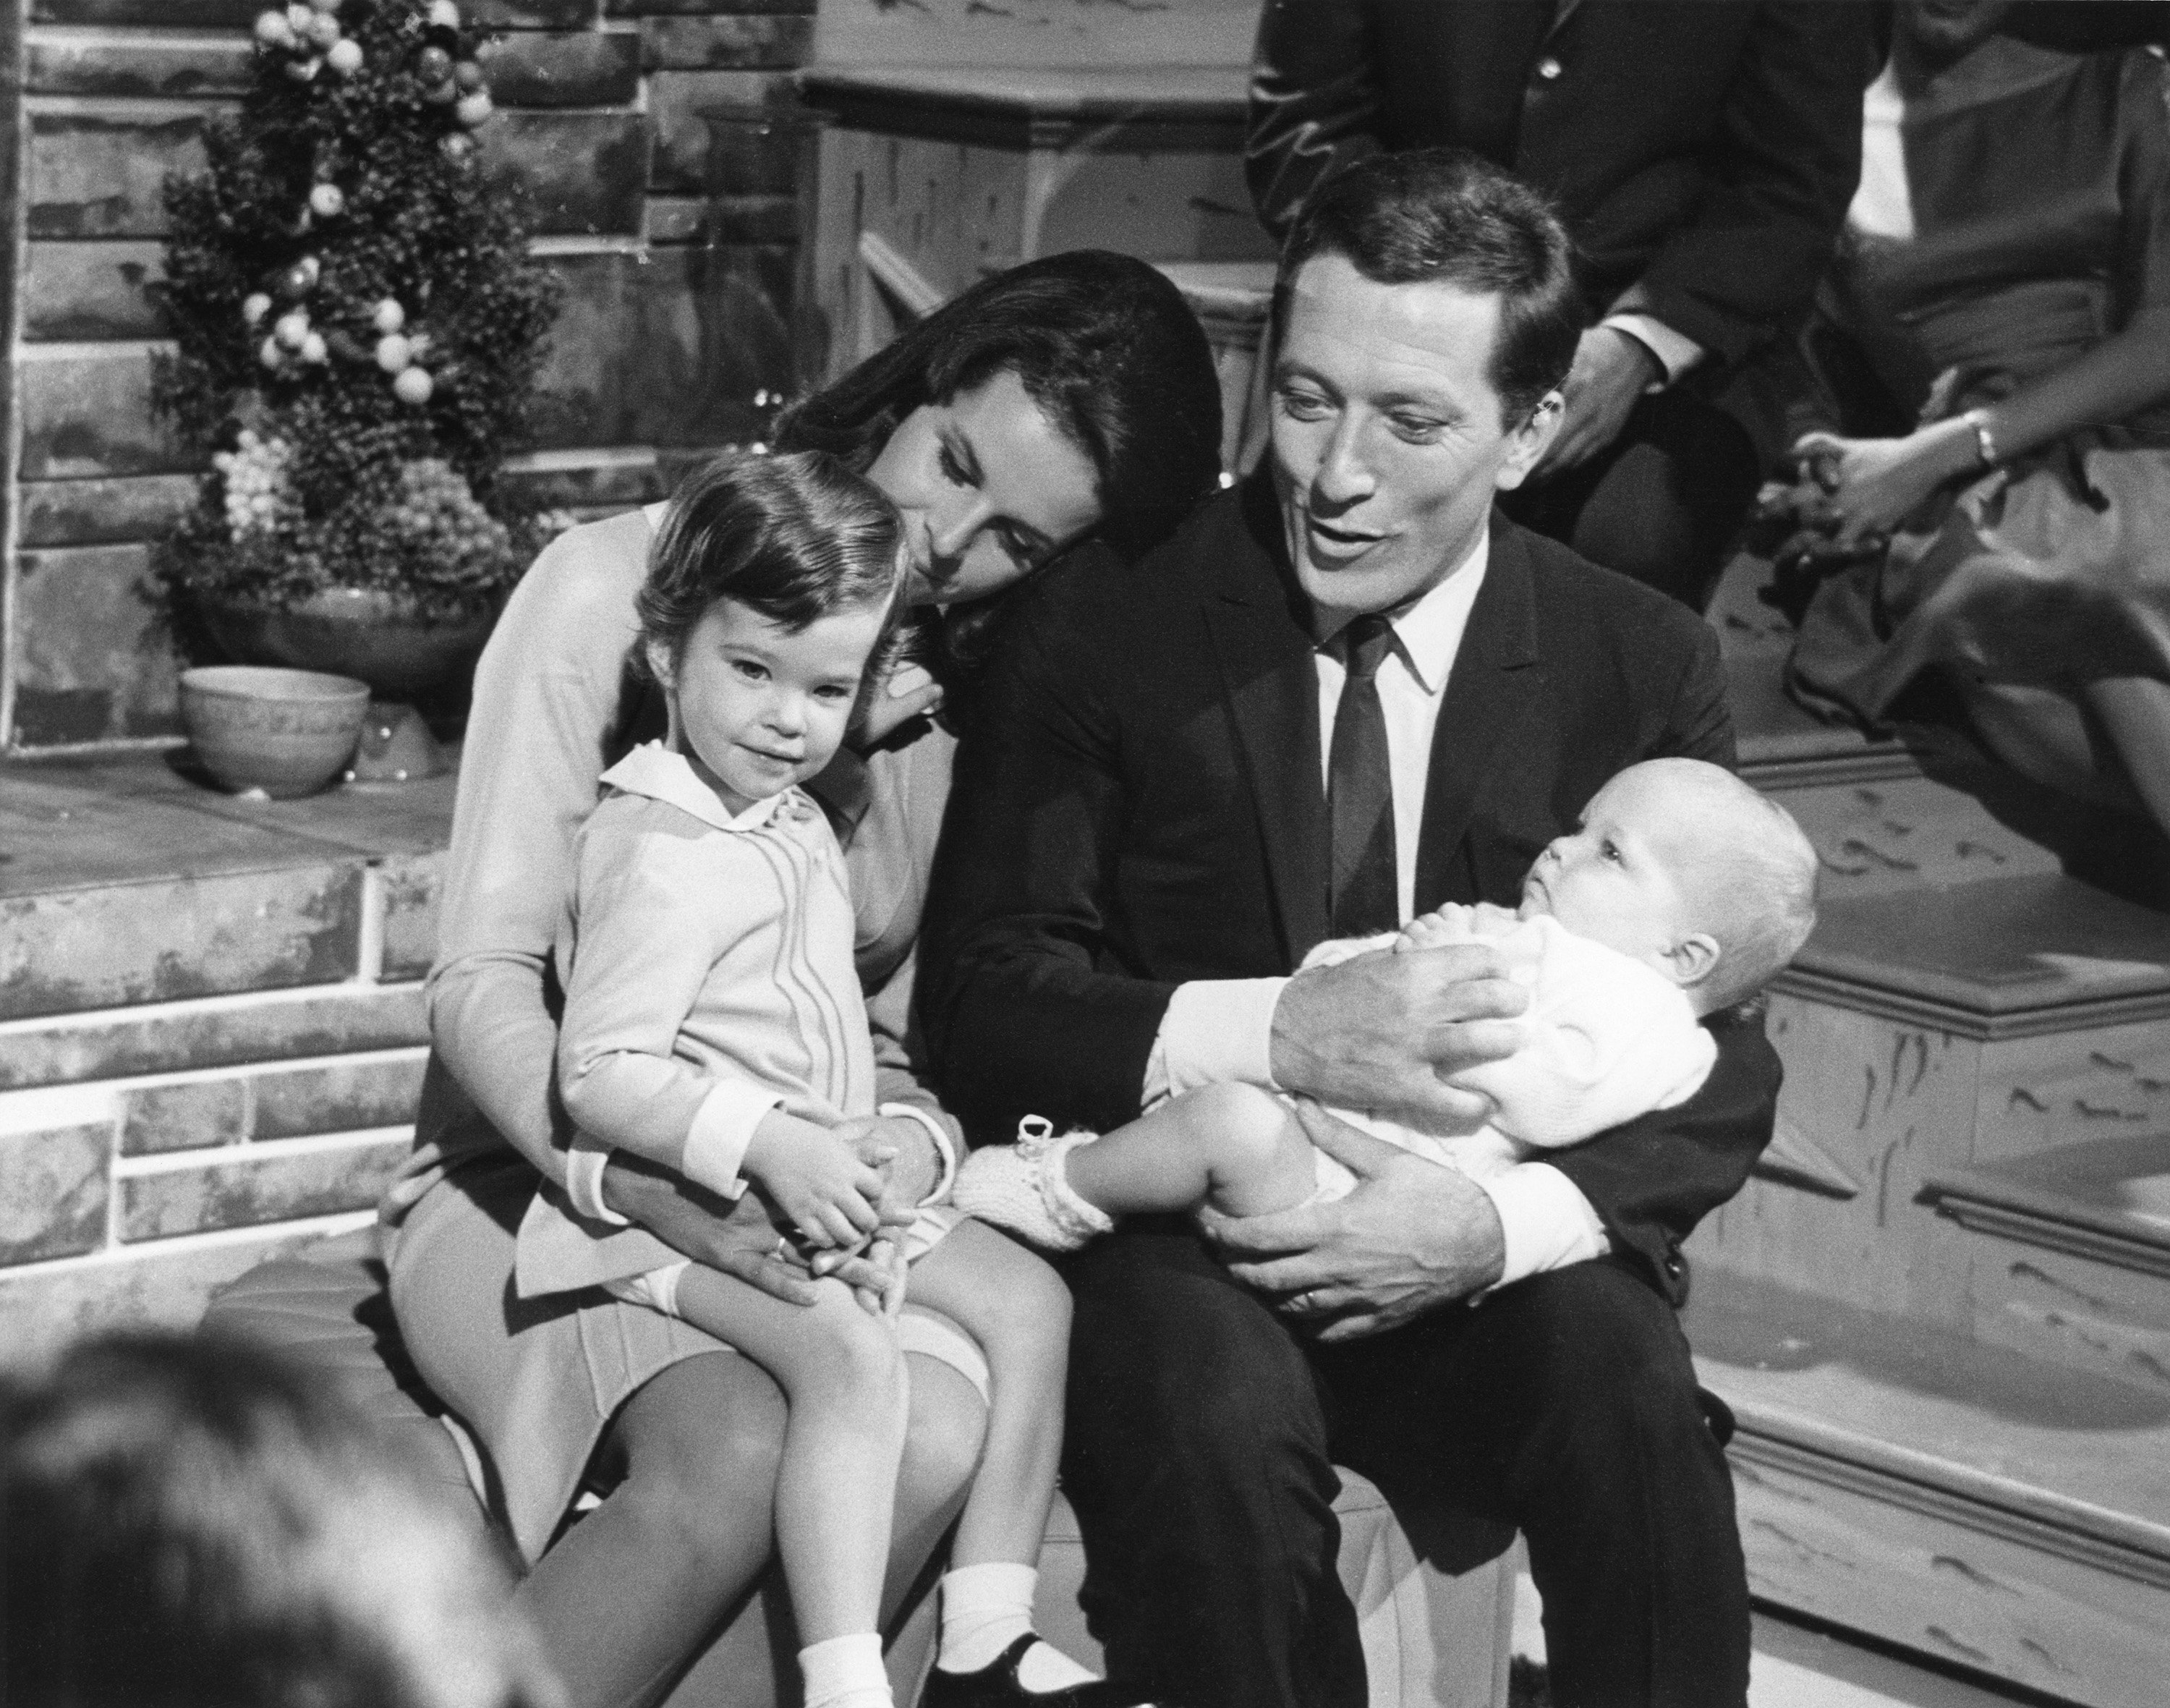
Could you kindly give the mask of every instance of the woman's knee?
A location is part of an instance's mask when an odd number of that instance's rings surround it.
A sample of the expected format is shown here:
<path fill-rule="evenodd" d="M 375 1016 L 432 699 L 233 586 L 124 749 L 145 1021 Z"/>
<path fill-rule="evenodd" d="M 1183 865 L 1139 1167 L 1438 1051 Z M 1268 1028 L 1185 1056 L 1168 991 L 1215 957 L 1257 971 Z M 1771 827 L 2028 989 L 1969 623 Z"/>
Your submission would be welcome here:
<path fill-rule="evenodd" d="M 684 1361 L 654 1379 L 629 1400 L 612 1428 L 613 1444 L 623 1455 L 626 1476 L 612 1499 L 626 1501 L 667 1524 L 690 1547 L 734 1545 L 749 1525 L 768 1525 L 785 1432 L 787 1405 L 775 1383 L 750 1359 L 717 1352 Z"/>

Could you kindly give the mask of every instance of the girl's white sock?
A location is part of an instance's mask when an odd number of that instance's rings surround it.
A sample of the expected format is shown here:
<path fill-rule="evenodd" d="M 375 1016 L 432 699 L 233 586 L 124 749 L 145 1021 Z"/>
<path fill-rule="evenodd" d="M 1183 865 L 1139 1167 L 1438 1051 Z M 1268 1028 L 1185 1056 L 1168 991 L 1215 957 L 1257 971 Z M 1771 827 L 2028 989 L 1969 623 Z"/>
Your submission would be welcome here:
<path fill-rule="evenodd" d="M 804 1686 L 804 1708 L 893 1708 L 893 1697 L 883 1662 L 879 1634 L 868 1631 L 826 1640 L 803 1648 L 798 1654 Z"/>
<path fill-rule="evenodd" d="M 974 1673 L 994 1662 L 1018 1637 L 1033 1633 L 1032 1612 L 1038 1573 L 1034 1567 L 1013 1563 L 997 1562 L 955 1568 L 942 1578 L 941 1626 L 937 1665 L 951 1673 Z M 1090 1681 L 1098 1676 L 1044 1641 L 1036 1641 L 1018 1663 L 1019 1683 L 1026 1690 L 1036 1693 L 1053 1692 Z"/>

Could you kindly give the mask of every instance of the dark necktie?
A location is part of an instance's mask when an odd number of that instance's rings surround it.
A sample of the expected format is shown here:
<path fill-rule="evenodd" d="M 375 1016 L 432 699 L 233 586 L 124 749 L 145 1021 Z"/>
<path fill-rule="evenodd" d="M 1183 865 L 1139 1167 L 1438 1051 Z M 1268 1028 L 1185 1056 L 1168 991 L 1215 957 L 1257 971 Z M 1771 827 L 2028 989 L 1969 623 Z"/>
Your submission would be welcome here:
<path fill-rule="evenodd" d="M 1398 924 L 1395 831 L 1390 762 L 1385 723 L 1375 677 L 1395 642 L 1391 625 L 1385 617 L 1372 613 L 1353 620 L 1334 643 L 1346 665 L 1347 676 L 1339 701 L 1328 759 L 1328 802 L 1330 832 L 1329 907 L 1331 928 L 1335 936 L 1359 936 L 1396 929 Z"/>

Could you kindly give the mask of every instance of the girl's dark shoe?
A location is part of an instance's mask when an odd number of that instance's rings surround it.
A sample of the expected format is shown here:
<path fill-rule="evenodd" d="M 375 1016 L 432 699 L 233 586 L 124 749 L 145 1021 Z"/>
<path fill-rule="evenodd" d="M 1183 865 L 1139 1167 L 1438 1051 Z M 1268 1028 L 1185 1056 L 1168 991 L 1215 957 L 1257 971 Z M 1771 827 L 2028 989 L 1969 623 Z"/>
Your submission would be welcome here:
<path fill-rule="evenodd" d="M 981 1669 L 961 1674 L 936 1668 L 929 1675 L 920 1698 L 921 1708 L 1154 1708 L 1146 1697 L 1112 1680 L 1098 1679 L 1048 1693 L 1027 1690 L 1018 1680 L 1018 1667 L 1024 1655 L 1040 1638 L 1029 1633 L 1017 1638 L 999 1657 Z"/>

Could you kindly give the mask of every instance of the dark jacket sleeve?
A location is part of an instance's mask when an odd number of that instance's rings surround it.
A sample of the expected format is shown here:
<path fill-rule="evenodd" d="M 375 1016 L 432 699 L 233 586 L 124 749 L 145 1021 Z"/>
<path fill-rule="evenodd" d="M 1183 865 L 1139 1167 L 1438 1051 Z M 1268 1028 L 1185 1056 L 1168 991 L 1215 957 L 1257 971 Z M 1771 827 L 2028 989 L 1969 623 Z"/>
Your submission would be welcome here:
<path fill-rule="evenodd" d="M 1825 269 L 1859 177 L 1862 120 L 1872 8 L 1841 0 L 1766 0 L 1740 55 L 1705 163 L 1712 180 L 1693 218 L 1666 241 L 1611 309 L 1649 313 L 1731 366 L 1804 308 Z"/>
<path fill-rule="evenodd" d="M 921 936 L 919 1002 L 938 1090 L 976 1143 L 1009 1138 L 1022 1114 L 1054 1111 L 1104 1131 L 1138 1116 L 1146 1062 L 1175 985 L 1139 977 L 1110 961 L 1104 914 L 1123 815 L 1120 718 L 1090 661 L 1090 645 L 1058 612 L 1043 618 L 1029 608 L 1009 628 L 966 720 Z"/>
<path fill-rule="evenodd" d="M 1253 61 L 1245 168 L 1253 206 L 1261 221 L 1277 239 L 1284 235 L 1302 201 L 1325 178 L 1379 151 L 1378 93 L 1372 72 L 1366 8 L 1349 0 L 1268 0 L 1261 16 Z"/>

